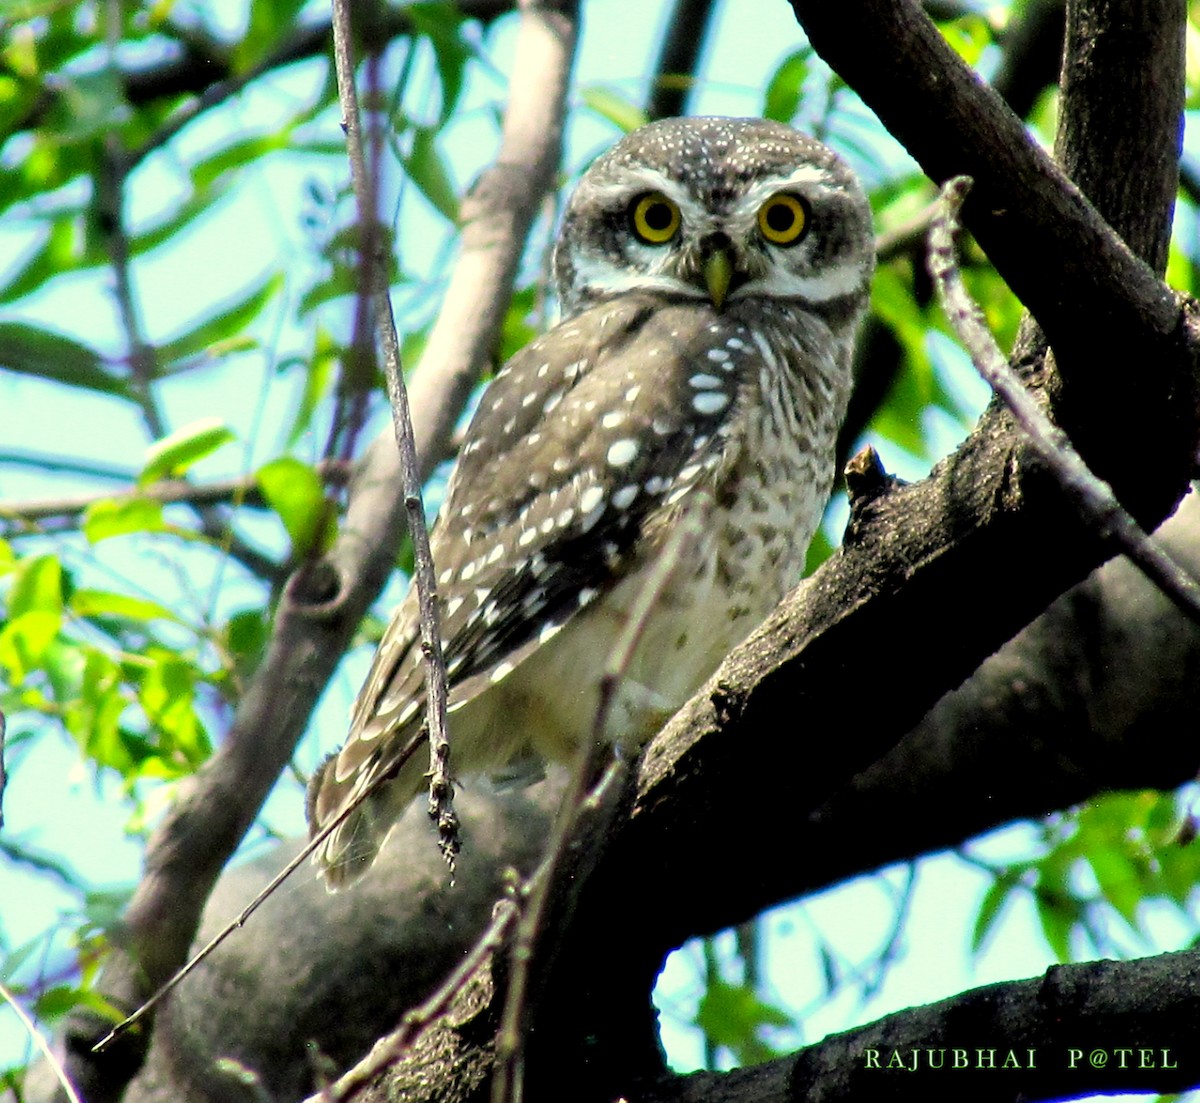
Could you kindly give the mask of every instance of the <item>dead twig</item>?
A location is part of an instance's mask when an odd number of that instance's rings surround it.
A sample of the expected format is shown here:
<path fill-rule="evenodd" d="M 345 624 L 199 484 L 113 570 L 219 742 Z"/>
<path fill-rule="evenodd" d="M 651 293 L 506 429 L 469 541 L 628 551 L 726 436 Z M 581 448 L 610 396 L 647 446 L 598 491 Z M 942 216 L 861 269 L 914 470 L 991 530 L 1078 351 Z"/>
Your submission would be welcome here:
<path fill-rule="evenodd" d="M 204 947 L 193 956 L 130 1015 L 115 1026 L 108 1034 L 91 1048 L 94 1053 L 101 1053 L 118 1038 L 140 1022 L 211 953 L 235 930 L 241 928 L 261 905 L 295 869 L 299 868 L 348 817 L 370 797 L 389 775 L 382 775 L 376 785 L 362 791 L 316 834 L 254 897 L 241 912 L 217 932 Z M 394 769 L 398 770 L 417 750 L 424 737 L 422 732 L 416 732 L 395 759 Z"/>
<path fill-rule="evenodd" d="M 367 277 L 359 302 L 373 306 L 378 340 L 382 348 L 395 435 L 400 457 L 403 498 L 414 549 L 414 583 L 418 594 L 421 649 L 424 658 L 431 773 L 430 814 L 437 824 L 441 848 L 453 875 L 454 859 L 460 847 L 457 818 L 452 805 L 453 788 L 449 773 L 449 743 L 446 731 L 447 680 L 440 632 L 435 573 L 424 514 L 421 477 L 407 392 L 404 382 L 398 340 L 386 282 L 386 268 L 378 258 L 377 179 L 382 142 L 377 111 L 372 113 L 370 163 L 364 146 L 358 100 L 355 85 L 349 0 L 333 0 L 334 49 L 339 92 L 360 226 L 363 234 L 362 251 Z"/>
<path fill-rule="evenodd" d="M 949 321 L 979 372 L 1004 402 L 1046 466 L 1057 479 L 1086 520 L 1093 523 L 1104 540 L 1112 542 L 1193 621 L 1200 625 L 1200 586 L 1120 504 L 1110 485 L 1092 473 L 1063 430 L 1052 423 L 1008 364 L 989 331 L 978 307 L 967 293 L 955 258 L 954 241 L 959 229 L 959 211 L 972 183 L 971 177 L 957 176 L 943 184 L 938 212 L 930 227 L 928 265 Z"/>
<path fill-rule="evenodd" d="M 82 1103 L 61 1062 L 37 1029 L 36 1025 L 26 1013 L 14 996 L 4 985 L 0 982 L 0 998 L 9 1004 L 38 1049 L 49 1064 L 65 1095 L 71 1103 Z"/>

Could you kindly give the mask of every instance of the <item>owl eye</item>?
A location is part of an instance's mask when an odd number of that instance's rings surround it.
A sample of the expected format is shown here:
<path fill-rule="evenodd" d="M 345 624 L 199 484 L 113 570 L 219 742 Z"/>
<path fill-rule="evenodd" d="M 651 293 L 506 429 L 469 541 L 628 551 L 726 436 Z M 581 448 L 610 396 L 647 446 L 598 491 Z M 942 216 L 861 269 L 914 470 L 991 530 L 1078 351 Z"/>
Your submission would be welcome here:
<path fill-rule="evenodd" d="M 780 193 L 770 198 L 760 207 L 757 218 L 760 231 L 766 240 L 775 245 L 786 246 L 794 244 L 800 240 L 808 227 L 809 211 L 807 204 L 798 196 L 788 193 Z"/>
<path fill-rule="evenodd" d="M 631 207 L 630 216 L 634 232 L 643 241 L 650 244 L 658 245 L 667 243 L 674 237 L 680 226 L 681 218 L 678 206 L 660 192 L 649 192 L 636 199 Z"/>

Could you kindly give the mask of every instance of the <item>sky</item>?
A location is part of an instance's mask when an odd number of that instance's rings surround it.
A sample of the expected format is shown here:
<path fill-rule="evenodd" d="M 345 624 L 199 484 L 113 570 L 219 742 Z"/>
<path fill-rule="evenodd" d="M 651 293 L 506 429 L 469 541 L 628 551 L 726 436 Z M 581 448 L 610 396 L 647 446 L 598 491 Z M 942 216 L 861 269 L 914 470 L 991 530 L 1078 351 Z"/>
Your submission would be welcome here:
<path fill-rule="evenodd" d="M 835 1001 L 821 1001 L 823 981 L 816 933 L 848 961 L 867 961 L 887 939 L 910 872 L 894 868 L 774 910 L 763 919 L 771 996 L 804 1017 L 804 1032 L 782 1036 L 780 1043 L 798 1044 L 911 1005 L 935 1000 L 974 985 L 1036 974 L 1053 963 L 1028 902 L 1018 902 L 979 957 L 968 948 L 971 920 L 990 880 L 950 854 L 920 861 L 914 874 L 906 930 L 895 963 L 877 992 L 865 1000 L 851 985 Z M 179 245 L 139 260 L 135 275 L 151 339 L 169 339 L 195 318 L 198 297 L 233 299 L 287 257 L 303 263 L 310 245 L 303 227 L 313 160 L 299 155 L 278 155 L 256 174 L 253 183 L 198 224 Z M 130 882 L 138 875 L 141 845 L 125 836 L 120 793 L 111 781 L 95 786 L 67 740 L 48 737 L 29 752 L 5 797 L 6 829 L 46 850 L 63 854 L 98 887 Z M 276 354 L 232 357 L 214 385 L 212 373 L 179 380 L 164 389 L 165 409 L 174 427 L 213 415 L 231 423 L 243 445 L 199 470 L 200 477 L 245 472 L 275 453 L 286 426 L 290 403 L 278 400 L 277 361 L 308 338 L 285 325 L 286 308 L 302 287 L 290 281 L 266 322 Z M 763 77 L 803 41 L 788 7 L 777 0 L 724 0 L 705 58 L 696 114 L 758 114 Z M 99 425 L 92 404 L 28 379 L 0 375 L 0 433 L 7 447 L 44 451 L 48 441 L 67 439 L 79 454 L 137 467 L 144 447 L 142 429 L 131 412 L 116 410 Z M 179 200 L 185 177 L 181 164 L 222 143 L 231 129 L 268 130 L 290 105 L 311 95 L 324 70 L 315 64 L 294 67 L 267 86 L 239 97 L 186 130 L 177 144 L 147 161 L 134 183 L 134 217 L 149 222 Z M 577 100 L 590 87 L 603 84 L 641 102 L 655 38 L 668 5 L 626 0 L 589 0 L 574 86 Z M 108 288 L 82 276 L 19 304 L 18 317 L 59 327 L 68 316 L 94 346 L 115 351 L 121 339 Z M 699 1032 L 685 1023 L 701 990 L 698 948 L 689 945 L 669 959 L 657 992 L 670 1059 L 680 1068 L 697 1067 L 703 1057 Z M 57 924 L 69 897 L 0 864 L 0 926 L 10 945 L 20 945 Z M 496 141 L 490 111 L 503 86 L 486 74 L 469 89 L 461 120 L 447 133 L 444 151 L 462 185 L 479 173 Z M 357 653 L 346 663 L 323 699 L 302 753 L 309 766 L 341 740 L 346 711 L 370 656 Z M 412 270 L 435 271 L 448 245 L 438 222 L 416 201 L 404 207 L 404 262 Z M 83 483 L 0 465 L 0 499 L 21 499 L 86 488 Z M 565 165 L 575 172 L 616 136 L 610 125 L 582 111 L 566 142 Z M 1035 841 L 1031 827 L 1013 826 L 975 845 L 979 854 L 994 858 L 1026 854 Z M 272 799 L 266 815 L 276 829 L 299 833 L 304 825 L 297 787 L 286 783 Z M 28 1043 L 9 1010 L 0 1006 L 0 1066 L 19 1058 Z M 515 22 L 503 19 L 489 38 L 489 51 L 501 72 L 508 70 Z M 968 408 L 980 409 L 987 392 L 969 373 L 951 370 L 946 378 Z M 876 440 L 888 468 L 907 478 L 921 477 L 927 465 Z M 936 455 L 950 451 L 963 429 L 946 419 L 927 426 Z M 0 225 L 0 257 L 18 258 L 29 245 L 20 228 Z M 1167 914 L 1152 917 L 1163 946 L 1175 946 L 1187 933 Z M 88 569 L 125 574 L 120 548 L 98 550 Z M 877 154 L 890 165 L 905 158 L 889 139 L 875 135 Z M 149 585 L 173 564 L 141 563 Z M 849 143 L 841 150 L 861 170 L 871 171 Z M 216 6 L 235 31 L 233 0 Z M 301 443 L 315 459 L 323 442 L 315 439 Z M 219 599 L 233 604 L 248 597 L 233 590 Z M 721 951 L 732 961 L 732 936 L 725 937 Z M 216 585 L 217 580 L 200 576 L 196 586 Z"/>

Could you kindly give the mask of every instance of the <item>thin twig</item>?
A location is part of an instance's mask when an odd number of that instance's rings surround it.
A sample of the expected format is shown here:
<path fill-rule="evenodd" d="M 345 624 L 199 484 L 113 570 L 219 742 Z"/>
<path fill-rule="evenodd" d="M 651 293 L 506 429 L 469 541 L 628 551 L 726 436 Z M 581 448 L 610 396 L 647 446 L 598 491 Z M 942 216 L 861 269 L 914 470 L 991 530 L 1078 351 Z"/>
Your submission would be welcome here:
<path fill-rule="evenodd" d="M 1200 586 L 1121 506 L 1110 485 L 1091 472 L 1064 431 L 1051 422 L 1009 366 L 987 328 L 980 311 L 965 289 L 955 257 L 954 240 L 959 228 L 958 214 L 973 181 L 967 176 L 955 176 L 942 187 L 939 213 L 930 228 L 929 270 L 937 286 L 945 313 L 981 375 L 1004 401 L 1039 456 L 1066 491 L 1086 520 L 1094 524 L 1104 540 L 1111 541 L 1192 620 L 1200 625 Z"/>
<path fill-rule="evenodd" d="M 71 474 L 88 478 L 109 480 L 128 483 L 135 479 L 137 472 L 126 467 L 107 464 L 95 460 L 55 455 L 22 449 L 0 450 L 0 464 L 34 468 L 41 473 L 51 472 Z"/>
<path fill-rule="evenodd" d="M 217 932 L 202 949 L 195 954 L 130 1015 L 115 1026 L 108 1034 L 92 1047 L 92 1052 L 100 1053 L 147 1015 L 235 930 L 240 929 L 261 905 L 295 869 L 299 868 L 349 816 L 367 800 L 386 779 L 382 774 L 375 784 L 355 796 L 331 821 L 324 825 L 286 865 L 258 892 L 242 911 Z M 399 770 L 418 748 L 423 738 L 423 732 L 416 732 L 394 760 L 394 769 Z"/>
<path fill-rule="evenodd" d="M 382 347 L 395 436 L 400 455 L 404 502 L 414 549 L 414 583 L 417 587 L 422 653 L 424 657 L 431 773 L 430 814 L 437 824 L 442 851 L 453 875 L 454 859 L 459 849 L 458 820 L 452 806 L 453 787 L 449 775 L 449 744 L 446 732 L 447 681 L 441 641 L 435 574 L 425 519 L 419 466 L 396 329 L 386 282 L 386 269 L 366 241 L 369 278 L 367 289 L 374 307 L 377 336 Z M 376 210 L 378 155 L 368 167 L 363 141 L 358 101 L 354 81 L 349 0 L 333 0 L 333 21 L 336 71 L 359 221 L 365 232 L 378 223 Z"/>
<path fill-rule="evenodd" d="M 0 982 L 0 997 L 9 1004 L 52 1069 L 70 1103 L 83 1103 L 71 1083 L 60 1061 L 37 1029 L 36 1025 L 25 1012 L 9 989 Z"/>
<path fill-rule="evenodd" d="M 0 501 L 0 518 L 31 522 L 62 518 L 75 518 L 100 501 L 147 499 L 165 504 L 182 503 L 195 506 L 235 503 L 239 506 L 264 507 L 265 503 L 255 475 L 248 475 L 205 483 L 193 483 L 177 479 L 155 482 L 141 488 L 65 496 L 58 498 Z M 317 464 L 317 473 L 327 485 L 342 486 L 348 482 L 350 465 L 346 462 L 325 460 Z M 127 475 L 117 477 L 130 481 Z"/>
<path fill-rule="evenodd" d="M 496 1040 L 491 1097 L 492 1103 L 520 1103 L 523 1097 L 523 1055 L 531 968 L 538 942 L 546 931 L 546 914 L 557 876 L 583 816 L 603 807 L 610 794 L 617 791 L 628 767 L 628 760 L 619 748 L 597 783 L 589 790 L 589 785 L 605 756 L 613 752 L 613 744 L 606 732 L 609 715 L 618 689 L 647 626 L 653 610 L 677 569 L 686 546 L 701 535 L 694 515 L 674 528 L 641 587 L 607 658 L 599 684 L 597 704 L 590 738 L 580 747 L 548 842 L 546 857 L 526 886 L 527 903 L 518 926 L 512 953 L 512 964 L 501 1024 Z"/>

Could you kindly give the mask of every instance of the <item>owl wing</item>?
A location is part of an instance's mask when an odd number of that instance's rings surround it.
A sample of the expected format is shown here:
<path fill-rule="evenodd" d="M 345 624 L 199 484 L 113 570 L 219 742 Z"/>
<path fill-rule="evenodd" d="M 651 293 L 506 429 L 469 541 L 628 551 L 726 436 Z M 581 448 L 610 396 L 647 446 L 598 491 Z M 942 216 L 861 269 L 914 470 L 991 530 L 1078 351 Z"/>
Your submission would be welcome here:
<path fill-rule="evenodd" d="M 509 675 L 527 656 L 612 587 L 629 569 L 649 524 L 670 515 L 685 496 L 739 449 L 732 415 L 746 386 L 757 383 L 758 348 L 748 328 L 694 301 L 672 305 L 652 296 L 627 295 L 576 315 L 514 355 L 486 390 L 469 428 L 430 542 L 438 583 L 451 712 Z M 424 665 L 419 642 L 415 586 L 392 618 L 355 704 L 347 742 L 320 782 L 313 827 L 327 820 L 365 776 L 393 770 L 387 737 L 414 728 L 425 712 Z"/>

